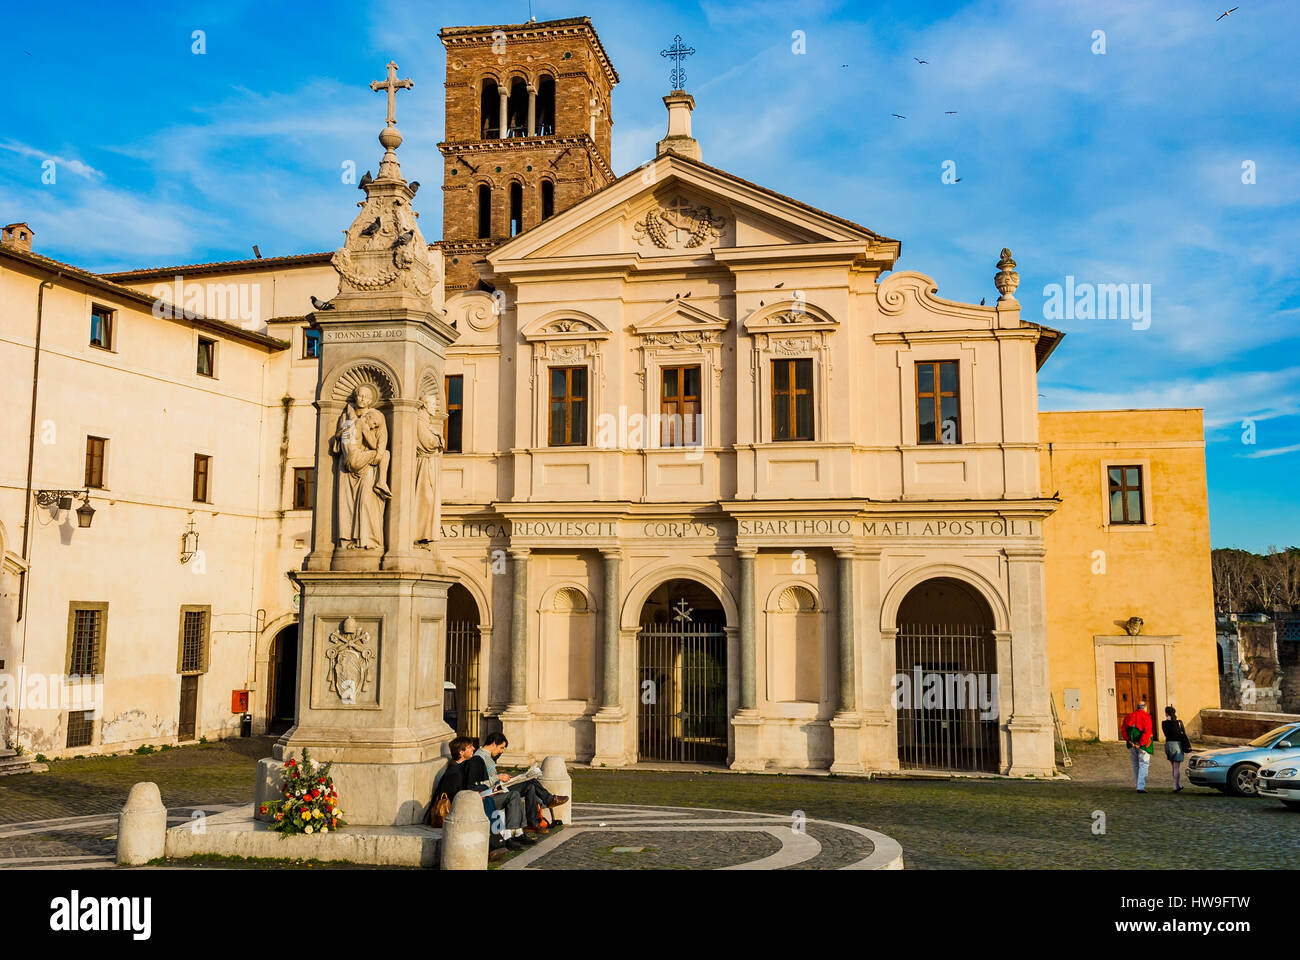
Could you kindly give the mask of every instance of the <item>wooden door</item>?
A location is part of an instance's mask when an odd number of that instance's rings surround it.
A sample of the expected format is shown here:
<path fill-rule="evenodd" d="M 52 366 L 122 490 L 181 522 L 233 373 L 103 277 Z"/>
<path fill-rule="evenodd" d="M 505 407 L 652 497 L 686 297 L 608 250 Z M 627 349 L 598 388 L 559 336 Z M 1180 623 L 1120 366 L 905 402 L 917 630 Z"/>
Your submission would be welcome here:
<path fill-rule="evenodd" d="M 181 680 L 180 705 L 180 716 L 178 730 L 178 740 L 183 742 L 195 739 L 198 675 L 182 675 Z"/>
<path fill-rule="evenodd" d="M 1115 699 L 1117 714 L 1116 720 L 1118 733 L 1121 740 L 1127 739 L 1126 732 L 1123 728 L 1123 719 L 1134 710 L 1138 701 L 1145 700 L 1148 714 L 1152 719 L 1153 736 L 1158 738 L 1159 729 L 1154 720 L 1156 714 L 1154 674 L 1154 664 L 1150 662 L 1115 662 Z"/>

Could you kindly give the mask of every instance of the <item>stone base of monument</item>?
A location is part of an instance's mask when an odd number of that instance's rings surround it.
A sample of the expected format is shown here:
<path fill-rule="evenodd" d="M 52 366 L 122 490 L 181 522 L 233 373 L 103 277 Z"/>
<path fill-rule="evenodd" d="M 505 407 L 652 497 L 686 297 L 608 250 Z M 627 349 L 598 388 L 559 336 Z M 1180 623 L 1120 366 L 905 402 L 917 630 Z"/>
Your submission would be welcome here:
<path fill-rule="evenodd" d="M 167 830 L 165 848 L 168 859 L 180 859 L 202 855 L 265 859 L 309 859 L 389 866 L 434 867 L 443 831 L 422 825 L 390 826 L 347 826 L 328 834 L 284 836 L 269 829 L 266 823 L 255 818 L 256 805 L 209 816 L 200 822 L 180 825 Z"/>

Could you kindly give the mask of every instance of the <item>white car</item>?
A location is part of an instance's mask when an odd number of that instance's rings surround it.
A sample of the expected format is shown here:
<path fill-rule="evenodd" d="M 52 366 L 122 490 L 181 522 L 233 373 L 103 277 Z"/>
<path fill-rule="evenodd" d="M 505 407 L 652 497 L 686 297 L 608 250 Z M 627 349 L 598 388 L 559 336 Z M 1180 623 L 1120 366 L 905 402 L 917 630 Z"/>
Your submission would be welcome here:
<path fill-rule="evenodd" d="M 1300 809 L 1300 755 L 1270 762 L 1259 768 L 1256 781 L 1259 797 L 1280 799 L 1289 809 Z"/>

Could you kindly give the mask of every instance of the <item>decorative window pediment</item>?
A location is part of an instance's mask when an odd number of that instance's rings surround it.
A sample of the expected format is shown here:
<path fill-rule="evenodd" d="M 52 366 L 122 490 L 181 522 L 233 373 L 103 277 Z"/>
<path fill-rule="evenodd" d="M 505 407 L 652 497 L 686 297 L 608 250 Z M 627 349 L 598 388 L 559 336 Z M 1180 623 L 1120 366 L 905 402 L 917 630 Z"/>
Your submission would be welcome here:
<path fill-rule="evenodd" d="M 592 341 L 609 339 L 611 331 L 602 323 L 590 315 L 574 310 L 564 310 L 550 313 L 528 324 L 521 333 L 526 342 L 535 343 L 549 341 Z"/>
<path fill-rule="evenodd" d="M 751 314 L 744 324 L 745 330 L 750 333 L 760 332 L 778 334 L 807 331 L 833 330 L 839 326 L 838 321 L 822 308 L 800 298 L 791 298 L 763 307 Z"/>

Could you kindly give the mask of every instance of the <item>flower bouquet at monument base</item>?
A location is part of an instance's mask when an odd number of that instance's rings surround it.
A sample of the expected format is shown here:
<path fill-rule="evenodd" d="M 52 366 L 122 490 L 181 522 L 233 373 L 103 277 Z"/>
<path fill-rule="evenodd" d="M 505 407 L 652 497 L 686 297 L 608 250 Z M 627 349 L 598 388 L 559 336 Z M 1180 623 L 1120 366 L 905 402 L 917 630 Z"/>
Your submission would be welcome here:
<path fill-rule="evenodd" d="M 261 804 L 261 813 L 272 817 L 267 829 L 278 831 L 284 836 L 299 834 L 324 834 L 345 825 L 338 802 L 337 792 L 330 774 L 331 762 L 320 766 L 310 759 L 308 751 L 304 748 L 300 762 L 292 757 L 286 761 L 283 800 Z"/>

